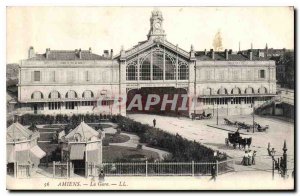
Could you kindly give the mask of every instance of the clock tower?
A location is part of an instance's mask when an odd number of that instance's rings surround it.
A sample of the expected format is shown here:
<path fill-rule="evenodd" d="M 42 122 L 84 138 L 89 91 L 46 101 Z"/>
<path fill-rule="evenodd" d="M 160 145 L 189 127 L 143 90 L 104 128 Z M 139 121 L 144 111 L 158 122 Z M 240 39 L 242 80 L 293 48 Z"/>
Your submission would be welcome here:
<path fill-rule="evenodd" d="M 165 31 L 164 31 L 162 26 L 163 22 L 163 17 L 161 11 L 157 9 L 156 9 L 152 11 L 152 15 L 150 19 L 150 30 L 148 34 L 148 39 L 153 39 L 158 40 L 156 39 L 163 40 L 164 40 L 166 35 L 165 36 Z"/>

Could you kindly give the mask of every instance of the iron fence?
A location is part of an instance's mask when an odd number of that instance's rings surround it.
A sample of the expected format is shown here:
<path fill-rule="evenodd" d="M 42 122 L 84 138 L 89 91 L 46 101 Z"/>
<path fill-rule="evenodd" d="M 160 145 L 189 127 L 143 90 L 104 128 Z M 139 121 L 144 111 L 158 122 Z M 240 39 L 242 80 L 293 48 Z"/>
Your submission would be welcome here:
<path fill-rule="evenodd" d="M 217 162 L 157 162 L 151 163 L 147 162 L 137 163 L 102 163 L 103 170 L 106 176 L 199 176 L 203 175 L 204 176 L 211 175 L 212 171 L 212 167 L 214 164 L 217 175 L 229 172 L 234 171 L 234 167 L 235 161 L 233 160 L 226 160 L 221 162 L 215 161 Z"/>

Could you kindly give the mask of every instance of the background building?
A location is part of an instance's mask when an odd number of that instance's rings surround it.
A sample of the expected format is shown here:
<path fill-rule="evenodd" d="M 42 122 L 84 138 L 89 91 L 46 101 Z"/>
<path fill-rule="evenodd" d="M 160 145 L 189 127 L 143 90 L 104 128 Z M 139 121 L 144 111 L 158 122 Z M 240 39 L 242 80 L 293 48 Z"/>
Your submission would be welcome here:
<path fill-rule="evenodd" d="M 21 61 L 19 74 L 18 101 L 23 104 L 20 111 L 27 113 L 58 114 L 94 113 L 126 115 L 126 107 L 112 107 L 112 102 L 119 101 L 119 96 L 126 95 L 129 101 L 137 93 L 144 95 L 155 93 L 162 97 L 164 93 L 169 95 L 170 100 L 174 94 L 187 94 L 190 98 L 197 97 L 197 103 L 193 105 L 188 101 L 188 110 L 181 111 L 178 104 L 174 111 L 170 111 L 170 105 L 163 111 L 155 107 L 150 108 L 149 112 L 170 113 L 185 115 L 193 113 L 200 113 L 204 111 L 213 112 L 217 109 L 220 115 L 236 115 L 253 113 L 253 105 L 261 104 L 276 94 L 276 73 L 275 62 L 251 50 L 237 53 L 231 50 L 217 51 L 212 50 L 206 51 L 195 51 L 192 45 L 190 51 L 186 51 L 168 41 L 163 26 L 163 17 L 160 11 L 154 10 L 150 19 L 150 29 L 146 40 L 140 42 L 129 50 L 121 49 L 120 53 L 114 56 L 112 51 L 105 50 L 103 56 L 92 53 L 91 49 L 87 50 L 62 51 L 46 49 L 45 54 L 36 54 L 32 46 L 29 50 L 28 59 Z M 104 101 L 100 103 L 103 107 L 97 107 L 96 102 L 100 97 Z M 177 102 L 185 102 L 181 98 Z M 145 104 L 145 98 L 142 103 Z"/>

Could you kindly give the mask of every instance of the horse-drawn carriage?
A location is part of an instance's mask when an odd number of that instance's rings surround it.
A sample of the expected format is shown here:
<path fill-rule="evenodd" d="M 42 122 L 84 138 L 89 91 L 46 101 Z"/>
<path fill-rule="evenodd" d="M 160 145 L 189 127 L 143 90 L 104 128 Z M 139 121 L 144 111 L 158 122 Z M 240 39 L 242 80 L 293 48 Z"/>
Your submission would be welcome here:
<path fill-rule="evenodd" d="M 192 119 L 202 120 L 203 119 L 211 119 L 212 118 L 212 114 L 210 113 L 207 114 L 207 115 L 204 113 L 198 114 L 192 113 L 191 116 L 192 114 Z"/>
<path fill-rule="evenodd" d="M 252 129 L 253 129 L 253 125 L 247 124 L 245 122 L 233 121 L 228 120 L 230 119 L 224 118 L 224 120 L 225 124 L 229 126 L 233 126 L 238 128 L 248 130 L 248 131 Z M 264 127 L 259 124 L 255 122 L 254 123 L 254 127 L 257 132 L 262 132 L 266 131 L 269 127 L 268 125 L 264 126 Z"/>
<path fill-rule="evenodd" d="M 252 137 L 248 138 L 243 138 L 236 133 L 228 133 L 228 138 L 225 138 L 225 143 L 228 147 L 231 143 L 233 146 L 235 150 L 237 145 L 238 145 L 240 150 L 240 146 L 241 146 L 245 149 L 246 146 L 248 146 L 248 148 L 249 148 L 252 142 Z"/>
<path fill-rule="evenodd" d="M 255 123 L 255 127 L 258 132 L 265 132 L 269 127 L 269 125 L 263 126 L 259 125 L 261 124 Z"/>

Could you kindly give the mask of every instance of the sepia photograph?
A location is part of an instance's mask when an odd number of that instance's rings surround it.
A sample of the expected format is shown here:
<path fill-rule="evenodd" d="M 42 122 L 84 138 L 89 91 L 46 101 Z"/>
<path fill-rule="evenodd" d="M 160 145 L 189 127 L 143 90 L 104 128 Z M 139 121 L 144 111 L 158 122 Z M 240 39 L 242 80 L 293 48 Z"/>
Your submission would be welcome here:
<path fill-rule="evenodd" d="M 181 6 L 113 7 L 97 6 L 81 7 L 55 6 L 6 6 L 6 190 L 90 190 L 94 191 L 111 190 L 215 190 L 269 190 L 292 191 L 296 189 L 295 178 L 296 162 L 295 157 L 296 145 L 295 92 L 295 8 L 291 6 L 269 7 L 213 7 Z"/>

